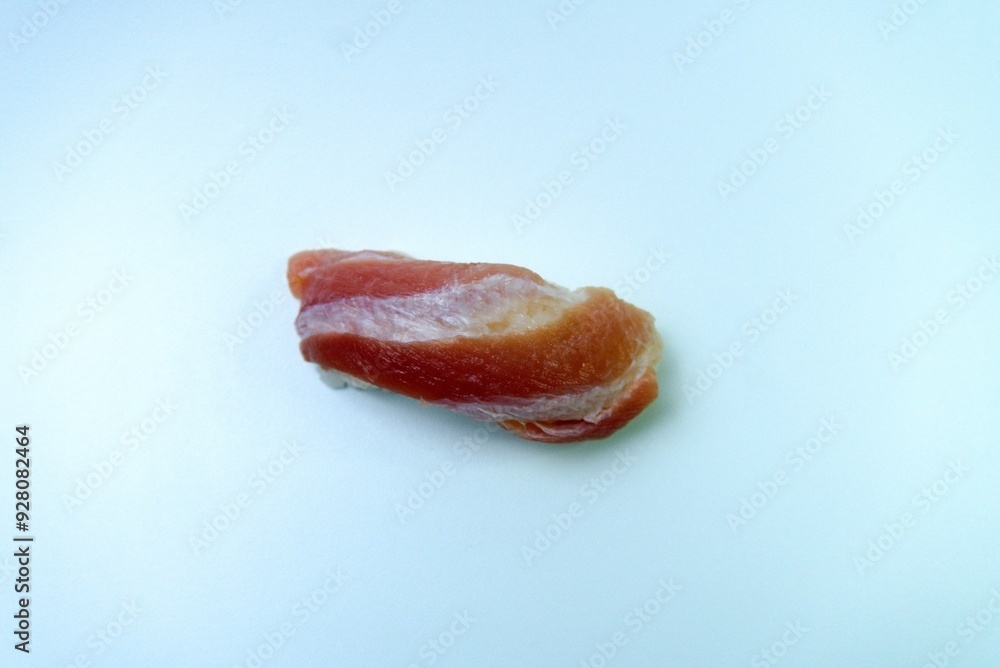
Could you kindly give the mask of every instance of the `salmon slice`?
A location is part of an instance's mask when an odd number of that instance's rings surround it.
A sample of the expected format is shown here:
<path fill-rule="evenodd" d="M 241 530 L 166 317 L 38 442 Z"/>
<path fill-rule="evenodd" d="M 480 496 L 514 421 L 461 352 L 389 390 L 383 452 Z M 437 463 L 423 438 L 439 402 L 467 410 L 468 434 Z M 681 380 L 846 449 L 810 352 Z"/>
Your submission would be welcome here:
<path fill-rule="evenodd" d="M 657 397 L 656 367 L 663 348 L 651 314 L 617 298 L 611 289 L 588 287 L 572 291 L 547 282 L 529 269 L 505 264 L 436 262 L 417 260 L 396 252 L 325 250 L 299 252 L 289 260 L 288 278 L 291 291 L 302 303 L 296 323 L 303 357 L 355 385 L 380 387 L 485 421 L 493 421 L 525 439 L 547 442 L 568 442 L 607 437 L 628 423 Z"/>

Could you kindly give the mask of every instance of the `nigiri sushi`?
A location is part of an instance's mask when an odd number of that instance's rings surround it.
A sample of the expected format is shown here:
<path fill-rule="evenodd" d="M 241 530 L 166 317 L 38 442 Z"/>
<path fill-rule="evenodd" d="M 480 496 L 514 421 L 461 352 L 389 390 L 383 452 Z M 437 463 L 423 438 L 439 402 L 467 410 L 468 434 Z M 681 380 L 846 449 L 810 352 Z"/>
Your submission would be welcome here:
<path fill-rule="evenodd" d="M 570 290 L 547 282 L 529 269 L 507 264 L 423 261 L 396 252 L 324 250 L 299 252 L 289 260 L 288 279 L 291 292 L 302 302 L 295 324 L 303 357 L 356 386 L 383 388 L 484 421 L 493 421 L 524 439 L 554 443 L 604 438 L 626 425 L 658 396 L 656 369 L 663 348 L 651 314 L 619 299 L 610 289 L 593 287 Z"/>

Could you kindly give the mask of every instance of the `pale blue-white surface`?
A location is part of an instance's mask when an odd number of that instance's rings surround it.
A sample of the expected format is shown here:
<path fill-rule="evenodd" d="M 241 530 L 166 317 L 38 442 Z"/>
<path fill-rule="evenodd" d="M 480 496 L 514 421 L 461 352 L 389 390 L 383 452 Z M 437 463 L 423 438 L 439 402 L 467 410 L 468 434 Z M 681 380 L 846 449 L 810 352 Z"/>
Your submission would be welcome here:
<path fill-rule="evenodd" d="M 2 425 L 8 434 L 0 479 L 0 542 L 13 536 L 13 427 L 27 421 L 32 434 L 32 653 L 22 656 L 6 630 L 0 664 L 14 666 L 990 666 L 1000 660 L 998 412 L 1000 309 L 998 171 L 999 11 L 995 3 L 907 1 L 631 3 L 518 0 L 512 3 L 183 1 L 117 4 L 15 0 L 0 10 L 0 291 L 6 322 Z M 319 246 L 400 250 L 425 259 L 519 263 L 565 286 L 606 285 L 655 315 L 669 353 L 660 370 L 662 399 L 608 441 L 561 447 L 536 445 L 399 396 L 328 388 L 299 356 L 284 271 L 290 253 Z M 0 615 L 10 620 L 15 608 L 13 557 L 0 557 Z"/>

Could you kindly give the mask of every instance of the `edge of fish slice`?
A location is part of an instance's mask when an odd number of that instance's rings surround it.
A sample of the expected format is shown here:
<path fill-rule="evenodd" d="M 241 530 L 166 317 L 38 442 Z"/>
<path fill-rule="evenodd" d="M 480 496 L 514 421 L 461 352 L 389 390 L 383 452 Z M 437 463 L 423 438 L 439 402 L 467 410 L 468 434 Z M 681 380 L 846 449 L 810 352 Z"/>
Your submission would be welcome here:
<path fill-rule="evenodd" d="M 649 368 L 621 394 L 611 406 L 602 411 L 595 421 L 577 420 L 544 421 L 526 422 L 508 420 L 499 423 L 502 427 L 523 438 L 535 441 L 551 443 L 564 443 L 605 438 L 623 427 L 640 413 L 658 397 L 658 384 L 655 369 Z"/>

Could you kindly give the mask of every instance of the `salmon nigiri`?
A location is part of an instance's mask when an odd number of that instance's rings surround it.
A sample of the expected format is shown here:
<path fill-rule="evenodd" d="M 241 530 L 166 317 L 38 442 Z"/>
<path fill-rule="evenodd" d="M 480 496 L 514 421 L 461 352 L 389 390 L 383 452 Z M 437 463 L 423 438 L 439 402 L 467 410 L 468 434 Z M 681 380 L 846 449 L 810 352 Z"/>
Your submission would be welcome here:
<path fill-rule="evenodd" d="M 353 252 L 329 249 L 300 252 L 289 260 L 288 278 L 291 291 L 302 303 L 296 322 L 302 357 L 360 387 L 376 386 L 459 412 L 475 419 L 494 422 L 525 439 L 548 442 L 567 442 L 606 437 L 627 424 L 656 398 L 658 389 L 655 367 L 661 358 L 662 344 L 649 313 L 619 299 L 610 289 L 589 287 L 572 291 L 547 282 L 530 270 L 505 264 L 422 261 L 394 252 L 361 251 Z"/>

